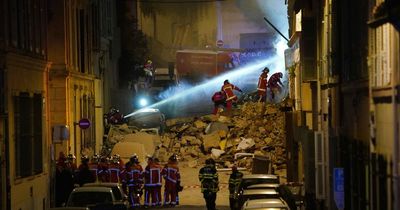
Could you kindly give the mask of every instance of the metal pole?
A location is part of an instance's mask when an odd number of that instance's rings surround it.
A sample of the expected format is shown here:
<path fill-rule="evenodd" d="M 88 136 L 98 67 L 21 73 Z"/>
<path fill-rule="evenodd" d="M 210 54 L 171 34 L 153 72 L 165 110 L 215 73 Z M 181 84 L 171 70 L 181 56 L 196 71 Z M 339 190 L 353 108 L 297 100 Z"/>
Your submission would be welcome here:
<path fill-rule="evenodd" d="M 289 41 L 289 39 L 284 36 L 270 21 L 265 17 L 264 16 L 264 20 L 277 32 L 278 32 L 278 34 L 282 36 L 288 43 Z"/>

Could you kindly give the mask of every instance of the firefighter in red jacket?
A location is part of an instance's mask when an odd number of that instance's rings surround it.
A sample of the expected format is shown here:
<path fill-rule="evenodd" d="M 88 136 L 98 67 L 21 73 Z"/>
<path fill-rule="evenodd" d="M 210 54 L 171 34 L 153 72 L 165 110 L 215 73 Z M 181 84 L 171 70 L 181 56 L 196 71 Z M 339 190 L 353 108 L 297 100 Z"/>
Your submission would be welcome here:
<path fill-rule="evenodd" d="M 231 110 L 232 106 L 233 103 L 237 101 L 238 98 L 237 97 L 234 93 L 233 90 L 238 90 L 236 91 L 242 92 L 242 90 L 236 86 L 232 84 L 227 80 L 226 81 L 225 79 L 224 84 L 220 90 L 225 92 L 226 102 L 226 107 L 228 111 Z"/>
<path fill-rule="evenodd" d="M 98 181 L 101 182 L 109 182 L 110 180 L 109 165 L 108 161 L 110 160 L 105 156 L 102 156 L 98 165 L 97 176 L 98 174 Z"/>
<path fill-rule="evenodd" d="M 266 100 L 266 95 L 268 80 L 268 75 L 269 71 L 268 67 L 265 67 L 262 72 L 260 76 L 259 77 L 257 89 L 258 90 L 259 100 L 261 102 L 265 102 Z"/>
<path fill-rule="evenodd" d="M 109 165 L 110 182 L 115 183 L 119 183 L 119 174 L 123 168 L 123 164 L 121 163 L 120 156 L 117 154 L 116 154 L 111 157 L 111 161 Z"/>
<path fill-rule="evenodd" d="M 88 165 L 92 175 L 95 179 L 96 182 L 97 180 L 97 178 L 98 174 L 97 176 L 98 164 L 100 159 L 99 155 L 95 154 L 92 158 L 89 164 Z"/>
<path fill-rule="evenodd" d="M 140 199 L 142 194 L 143 176 L 143 169 L 139 162 L 137 155 L 133 155 L 130 159 L 129 163 L 131 164 L 131 169 L 129 173 L 128 171 L 129 177 L 132 179 L 128 180 L 127 184 L 129 191 L 129 195 L 131 203 L 133 208 L 141 206 L 140 205 Z"/>
<path fill-rule="evenodd" d="M 222 91 L 218 91 L 217 93 L 216 91 L 212 97 L 212 101 L 214 102 L 214 106 L 213 113 L 215 116 L 218 112 L 219 106 L 222 105 L 225 107 L 226 106 L 225 93 Z"/>
<path fill-rule="evenodd" d="M 164 205 L 169 205 L 173 206 L 177 205 L 178 191 L 178 187 L 180 187 L 180 175 L 178 165 L 177 157 L 174 153 L 169 159 L 168 162 L 165 166 L 162 171 L 162 176 L 163 176 L 165 180 L 164 193 Z"/>
<path fill-rule="evenodd" d="M 271 96 L 272 100 L 274 100 L 275 94 L 281 91 L 281 88 L 283 85 L 281 81 L 281 79 L 283 76 L 284 75 L 280 72 L 276 72 L 278 73 L 273 74 L 268 81 L 268 87 L 270 88 Z"/>
<path fill-rule="evenodd" d="M 162 197 L 161 193 L 162 183 L 162 165 L 161 167 L 160 162 L 158 158 L 154 158 L 154 162 L 155 168 L 159 168 L 160 170 L 160 179 L 159 183 L 155 186 L 156 202 L 157 207 L 162 205 Z"/>
<path fill-rule="evenodd" d="M 146 209 L 149 206 L 155 206 L 157 205 L 161 202 L 157 200 L 158 198 L 156 192 L 157 186 L 161 186 L 161 172 L 162 168 L 156 164 L 155 165 L 153 157 L 148 157 L 148 164 L 145 169 L 144 175 L 145 183 L 144 181 L 145 195 L 144 205 Z"/>

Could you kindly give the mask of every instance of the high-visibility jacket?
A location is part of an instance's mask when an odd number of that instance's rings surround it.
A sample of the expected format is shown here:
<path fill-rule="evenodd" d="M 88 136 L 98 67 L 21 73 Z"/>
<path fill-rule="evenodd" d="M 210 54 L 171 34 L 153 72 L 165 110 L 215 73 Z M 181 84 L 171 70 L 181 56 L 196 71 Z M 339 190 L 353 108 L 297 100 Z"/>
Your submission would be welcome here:
<path fill-rule="evenodd" d="M 231 176 L 230 174 L 229 183 L 229 187 L 230 197 L 233 197 L 234 190 L 238 188 L 240 184 L 243 177 L 243 173 L 242 173 L 238 171 L 234 171 L 236 172 L 232 172 Z"/>
<path fill-rule="evenodd" d="M 136 163 L 131 166 L 131 169 L 129 173 L 130 180 L 128 180 L 128 186 L 141 186 L 143 183 L 143 169 L 141 165 Z"/>
<path fill-rule="evenodd" d="M 119 175 L 121 171 L 122 168 L 121 167 L 119 163 L 112 163 L 109 165 L 110 181 L 110 182 L 117 183 L 119 182 Z"/>
<path fill-rule="evenodd" d="M 209 164 L 200 169 L 199 174 L 199 179 L 201 183 L 201 192 L 213 192 L 215 193 L 219 191 L 219 187 L 218 185 L 219 183 L 218 178 L 218 174 L 214 165 Z"/>
<path fill-rule="evenodd" d="M 180 176 L 179 169 L 177 165 L 177 164 L 172 163 L 168 163 L 163 169 L 162 172 L 162 176 L 164 177 L 166 184 L 166 185 L 170 183 L 176 184 L 177 183 L 180 181 Z"/>
<path fill-rule="evenodd" d="M 279 87 L 278 84 L 283 85 L 281 81 L 281 79 L 280 74 L 282 74 L 278 72 L 278 73 L 273 74 L 270 78 L 268 82 L 268 86 L 271 88 L 277 88 Z"/>
<path fill-rule="evenodd" d="M 267 83 L 268 79 L 268 74 L 267 72 L 263 72 L 259 77 L 257 89 L 259 91 L 266 92 L 268 81 Z"/>
<path fill-rule="evenodd" d="M 233 93 L 233 90 L 241 91 L 241 89 L 232 84 L 228 83 L 228 84 L 223 85 L 221 89 L 221 90 L 225 92 L 226 96 L 226 101 L 228 101 L 237 100 L 237 96 Z"/>
<path fill-rule="evenodd" d="M 147 187 L 157 186 L 161 186 L 162 182 L 161 176 L 161 172 L 162 168 L 158 165 L 153 163 L 151 164 L 146 166 L 144 174 L 145 182 L 144 186 L 145 185 Z"/>

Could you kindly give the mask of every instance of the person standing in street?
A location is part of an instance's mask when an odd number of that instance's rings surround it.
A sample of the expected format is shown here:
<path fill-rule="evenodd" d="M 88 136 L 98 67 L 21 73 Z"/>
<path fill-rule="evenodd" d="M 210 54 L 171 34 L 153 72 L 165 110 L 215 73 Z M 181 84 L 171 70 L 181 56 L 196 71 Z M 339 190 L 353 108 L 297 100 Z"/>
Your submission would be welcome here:
<path fill-rule="evenodd" d="M 142 194 L 143 176 L 143 170 L 142 166 L 141 166 L 137 155 L 135 155 L 130 158 L 131 169 L 129 173 L 129 177 L 132 179 L 128 181 L 128 183 L 129 193 L 133 209 L 134 208 L 140 207 L 140 199 Z"/>
<path fill-rule="evenodd" d="M 178 191 L 178 187 L 180 184 L 180 175 L 178 165 L 178 160 L 176 155 L 174 154 L 169 158 L 168 162 L 165 166 L 162 171 L 162 176 L 163 176 L 165 180 L 164 193 L 164 205 L 166 206 L 170 205 L 173 206 L 177 205 Z"/>
<path fill-rule="evenodd" d="M 199 174 L 199 179 L 201 183 L 201 191 L 205 200 L 207 208 L 207 210 L 216 210 L 216 205 L 215 203 L 216 199 L 218 190 L 219 192 L 219 188 L 218 184 L 219 184 L 217 171 L 215 165 L 215 161 L 211 158 L 210 158 L 206 160 L 205 165 L 204 167 L 200 169 Z"/>
<path fill-rule="evenodd" d="M 78 171 L 76 179 L 78 185 L 79 183 L 79 186 L 83 186 L 84 184 L 89 183 L 95 182 L 95 175 L 94 177 L 89 168 L 88 162 L 89 164 L 89 158 L 86 156 L 82 156 L 81 159 L 82 163 L 79 165 L 78 170 Z"/>
<path fill-rule="evenodd" d="M 240 184 L 243 177 L 243 173 L 239 172 L 236 165 L 233 166 L 232 167 L 232 172 L 229 179 L 229 198 L 230 206 L 231 210 L 233 210 L 237 209 L 236 202 L 235 193 L 238 189 Z"/>
<path fill-rule="evenodd" d="M 266 100 L 266 95 L 268 80 L 268 75 L 269 71 L 268 67 L 265 67 L 262 71 L 261 75 L 259 77 L 257 89 L 259 97 L 258 101 L 261 102 L 265 102 Z"/>
<path fill-rule="evenodd" d="M 161 183 L 161 167 L 157 166 L 154 161 L 154 157 L 148 157 L 148 164 L 145 169 L 144 173 L 144 177 L 145 181 L 144 184 L 145 192 L 144 207 L 147 208 L 150 206 L 154 206 L 158 205 L 156 190 L 157 188 Z"/>

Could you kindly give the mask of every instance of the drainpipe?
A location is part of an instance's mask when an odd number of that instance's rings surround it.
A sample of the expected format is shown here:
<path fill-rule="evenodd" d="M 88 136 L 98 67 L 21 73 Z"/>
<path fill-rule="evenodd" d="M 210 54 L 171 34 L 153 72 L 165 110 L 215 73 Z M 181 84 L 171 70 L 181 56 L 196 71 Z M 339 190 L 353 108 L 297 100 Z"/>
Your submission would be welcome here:
<path fill-rule="evenodd" d="M 399 122 L 397 108 L 397 102 L 398 104 L 397 97 L 398 93 L 397 92 L 397 82 L 399 71 L 399 65 L 398 56 L 399 50 L 398 48 L 399 44 L 398 35 L 396 40 L 396 36 L 393 37 L 395 43 L 391 54 L 394 68 L 393 69 L 391 81 L 392 95 L 392 103 L 393 107 L 392 108 L 394 120 L 393 118 L 393 138 L 394 142 L 393 149 L 393 157 L 394 155 L 393 162 L 393 192 L 394 196 L 393 197 L 394 201 L 393 205 L 393 209 L 400 209 L 400 202 L 399 169 L 400 160 L 399 157 Z M 392 33 L 396 33 L 394 28 Z"/>

